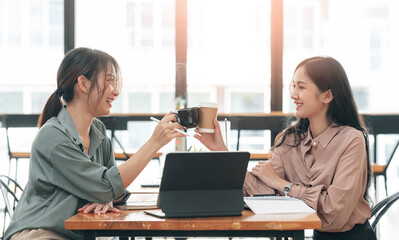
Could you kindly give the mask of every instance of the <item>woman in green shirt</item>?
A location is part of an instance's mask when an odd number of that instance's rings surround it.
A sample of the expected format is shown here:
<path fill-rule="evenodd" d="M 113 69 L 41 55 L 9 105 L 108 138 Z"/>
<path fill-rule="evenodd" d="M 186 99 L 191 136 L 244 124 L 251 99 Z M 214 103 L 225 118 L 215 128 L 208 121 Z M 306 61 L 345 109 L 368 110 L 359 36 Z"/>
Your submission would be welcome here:
<path fill-rule="evenodd" d="M 134 155 L 121 165 L 116 166 L 111 141 L 106 135 L 105 126 L 96 117 L 109 115 L 113 102 L 119 95 L 121 88 L 120 70 L 116 60 L 105 52 L 84 48 L 76 48 L 66 54 L 58 70 L 57 77 L 57 89 L 49 98 L 39 119 L 38 124 L 40 129 L 32 145 L 29 179 L 19 203 L 14 213 L 10 224 L 5 234 L 5 239 L 82 239 L 82 235 L 78 232 L 64 230 L 64 221 L 79 211 L 87 213 L 92 211 L 96 214 L 103 214 L 108 211 L 118 212 L 112 203 L 125 201 L 130 194 L 126 189 L 145 167 L 159 149 L 176 137 L 184 137 L 172 128 L 182 128 L 178 123 L 169 123 L 176 120 L 174 114 L 167 114 L 156 127 L 151 137 Z"/>

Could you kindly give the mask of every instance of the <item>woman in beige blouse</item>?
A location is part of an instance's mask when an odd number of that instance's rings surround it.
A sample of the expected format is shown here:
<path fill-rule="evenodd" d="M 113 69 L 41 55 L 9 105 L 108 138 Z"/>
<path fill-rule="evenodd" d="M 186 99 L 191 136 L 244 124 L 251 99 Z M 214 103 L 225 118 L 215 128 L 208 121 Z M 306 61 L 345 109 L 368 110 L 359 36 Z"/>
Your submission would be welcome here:
<path fill-rule="evenodd" d="M 301 199 L 316 211 L 322 222 L 322 229 L 314 231 L 314 239 L 329 239 L 372 240 L 376 239 L 375 235 L 368 222 L 371 214 L 367 194 L 371 174 L 369 162 L 368 141 L 368 134 L 361 117 L 359 116 L 347 76 L 341 64 L 331 57 L 315 57 L 303 60 L 295 70 L 291 88 L 291 96 L 296 106 L 296 112 L 297 122 L 280 133 L 273 147 L 273 158 L 267 162 L 260 162 L 247 174 L 244 185 L 244 194 L 248 195 L 278 193 Z M 216 130 L 214 134 L 202 134 L 202 137 L 197 137 L 203 144 L 211 150 L 227 150 L 222 138 L 219 125 L 215 119 Z"/>

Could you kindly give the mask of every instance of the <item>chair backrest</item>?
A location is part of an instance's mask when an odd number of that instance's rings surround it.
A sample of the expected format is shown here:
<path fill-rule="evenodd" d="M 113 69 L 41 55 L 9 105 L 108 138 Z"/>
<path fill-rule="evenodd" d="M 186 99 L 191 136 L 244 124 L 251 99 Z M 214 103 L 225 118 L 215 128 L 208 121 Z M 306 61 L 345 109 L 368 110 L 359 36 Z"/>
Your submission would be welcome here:
<path fill-rule="evenodd" d="M 376 226 L 378 223 L 380 219 L 388 210 L 392 205 L 394 203 L 399 199 L 399 192 L 396 193 L 387 197 L 382 200 L 372 208 L 371 215 L 373 218 L 374 216 L 374 220 L 371 226 L 372 226 L 373 230 L 375 230 Z"/>
<path fill-rule="evenodd" d="M 3 199 L 5 206 L 5 210 L 8 214 L 11 217 L 15 209 L 16 205 L 19 201 L 19 197 L 22 193 L 23 189 L 16 181 L 9 177 L 4 175 L 0 175 L 0 188 Z"/>
<path fill-rule="evenodd" d="M 2 127 L 4 127 L 6 131 L 6 136 L 7 146 L 10 157 L 13 150 L 11 146 L 10 133 L 10 129 L 19 130 L 16 135 L 18 135 L 18 141 L 14 141 L 14 145 L 24 145 L 23 149 L 30 151 L 31 142 L 34 138 L 35 134 L 38 130 L 37 123 L 39 115 L 35 114 L 7 114 L 2 116 Z M 26 145 L 29 147 L 25 148 L 25 146 Z M 26 144 L 28 141 L 30 144 Z M 21 135 L 21 131 L 23 132 Z M 20 148 L 20 146 L 17 147 Z"/>
<path fill-rule="evenodd" d="M 389 165 L 391 161 L 395 155 L 395 153 L 397 150 L 399 146 L 399 140 L 397 140 L 397 142 L 388 160 L 387 161 L 386 166 L 384 170 L 386 172 Z"/>

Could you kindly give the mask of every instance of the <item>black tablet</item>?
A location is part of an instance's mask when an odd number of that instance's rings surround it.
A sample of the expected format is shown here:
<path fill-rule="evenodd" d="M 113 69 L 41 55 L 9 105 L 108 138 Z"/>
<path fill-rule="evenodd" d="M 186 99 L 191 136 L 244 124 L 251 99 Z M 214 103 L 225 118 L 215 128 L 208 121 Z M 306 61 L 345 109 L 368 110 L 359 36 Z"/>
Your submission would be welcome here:
<path fill-rule="evenodd" d="M 249 152 L 237 151 L 233 152 L 221 151 L 216 152 L 178 152 L 170 153 L 166 155 L 160 187 L 159 200 L 160 206 L 166 217 L 189 217 L 212 216 L 228 216 L 241 215 L 244 208 L 243 195 L 242 190 L 250 155 Z"/>

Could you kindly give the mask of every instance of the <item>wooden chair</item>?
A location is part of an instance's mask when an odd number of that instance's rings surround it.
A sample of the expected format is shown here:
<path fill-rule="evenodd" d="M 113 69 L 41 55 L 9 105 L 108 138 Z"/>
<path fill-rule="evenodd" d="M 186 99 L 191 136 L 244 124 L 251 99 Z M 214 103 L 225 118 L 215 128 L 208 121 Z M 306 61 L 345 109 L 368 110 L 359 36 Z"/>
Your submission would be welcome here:
<path fill-rule="evenodd" d="M 376 177 L 381 176 L 385 177 L 384 178 L 386 194 L 386 196 L 388 196 L 387 183 L 387 170 L 392 160 L 395 155 L 396 151 L 398 148 L 399 144 L 399 140 L 398 140 L 391 154 L 387 160 L 386 163 L 386 165 L 378 165 L 376 164 L 372 165 L 372 170 L 374 178 L 374 186 L 376 191 L 377 181 Z"/>
<path fill-rule="evenodd" d="M 34 115 L 12 114 L 7 114 L 2 117 L 2 126 L 6 129 L 6 134 L 7 148 L 9 157 L 8 176 L 11 176 L 11 172 L 12 160 L 15 159 L 15 170 L 13 178 L 16 180 L 18 179 L 18 160 L 23 158 L 28 160 L 30 157 L 30 151 L 31 143 L 25 148 L 30 150 L 26 151 L 15 151 L 12 145 L 10 138 L 10 129 L 15 128 L 37 128 L 38 115 Z"/>
<path fill-rule="evenodd" d="M 228 118 L 230 122 L 230 130 L 237 130 L 237 136 L 236 151 L 240 150 L 240 139 L 242 130 L 271 130 L 271 134 L 270 138 L 272 144 L 273 143 L 277 135 L 284 127 L 288 120 L 292 116 L 289 114 L 284 114 L 281 112 L 273 112 L 269 114 L 252 113 L 247 116 L 229 116 Z M 220 116 L 219 120 L 221 118 L 224 116 Z"/>

